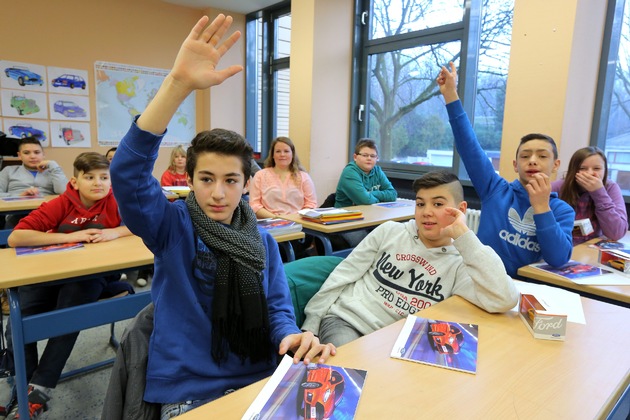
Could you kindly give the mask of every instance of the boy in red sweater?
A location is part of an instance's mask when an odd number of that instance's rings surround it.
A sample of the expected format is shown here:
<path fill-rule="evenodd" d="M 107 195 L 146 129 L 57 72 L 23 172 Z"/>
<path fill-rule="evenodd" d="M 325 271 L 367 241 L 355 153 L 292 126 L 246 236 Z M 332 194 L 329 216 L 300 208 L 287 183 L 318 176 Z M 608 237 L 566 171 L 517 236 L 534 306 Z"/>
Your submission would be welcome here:
<path fill-rule="evenodd" d="M 121 226 L 122 220 L 118 211 L 118 206 L 112 193 L 109 169 L 109 162 L 103 155 L 93 152 L 87 152 L 79 155 L 74 162 L 74 175 L 68 184 L 66 191 L 57 198 L 43 204 L 20 221 L 8 239 L 8 244 L 13 247 L 20 246 L 37 246 L 76 242 L 101 242 L 108 241 L 131 234 L 127 227 Z M 50 339 L 38 363 L 37 342 L 25 345 L 27 379 L 29 383 L 29 411 L 32 418 L 47 410 L 50 389 L 55 387 L 79 333 L 77 332 Z M 100 297 L 108 282 L 112 280 L 107 277 L 60 284 L 42 284 L 19 287 L 21 309 L 24 316 L 75 306 L 96 301 Z M 12 341 L 9 327 L 7 327 L 8 352 L 12 361 Z"/>

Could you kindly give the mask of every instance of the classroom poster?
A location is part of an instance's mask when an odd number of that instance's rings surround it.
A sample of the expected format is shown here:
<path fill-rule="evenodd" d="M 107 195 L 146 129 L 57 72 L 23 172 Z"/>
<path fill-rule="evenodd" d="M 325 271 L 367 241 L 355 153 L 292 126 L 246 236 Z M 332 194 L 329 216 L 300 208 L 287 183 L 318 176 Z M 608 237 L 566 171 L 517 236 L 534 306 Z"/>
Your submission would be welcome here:
<path fill-rule="evenodd" d="M 150 100 L 154 97 L 168 72 L 168 70 L 99 61 L 95 63 L 96 101 L 97 133 L 99 146 L 116 146 L 127 132 L 134 118 L 145 110 Z M 169 147 L 189 144 L 196 134 L 195 92 L 193 92 L 180 106 L 169 124 L 161 146 Z"/>

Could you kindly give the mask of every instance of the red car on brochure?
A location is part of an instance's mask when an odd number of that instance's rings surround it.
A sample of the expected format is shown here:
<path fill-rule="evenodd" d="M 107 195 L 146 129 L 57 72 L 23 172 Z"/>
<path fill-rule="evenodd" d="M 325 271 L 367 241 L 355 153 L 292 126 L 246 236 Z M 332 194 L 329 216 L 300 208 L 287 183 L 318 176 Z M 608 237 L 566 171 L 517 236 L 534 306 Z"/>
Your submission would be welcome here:
<path fill-rule="evenodd" d="M 429 323 L 429 330 L 427 334 L 432 347 L 441 354 L 458 354 L 464 339 L 462 332 L 458 327 L 445 322 L 436 322 L 434 323 Z"/>
<path fill-rule="evenodd" d="M 331 367 L 312 364 L 307 366 L 307 372 L 298 392 L 298 413 L 306 420 L 313 419 L 322 420 L 331 418 L 336 407 L 342 398 L 345 386 L 345 381 L 343 376 Z"/>

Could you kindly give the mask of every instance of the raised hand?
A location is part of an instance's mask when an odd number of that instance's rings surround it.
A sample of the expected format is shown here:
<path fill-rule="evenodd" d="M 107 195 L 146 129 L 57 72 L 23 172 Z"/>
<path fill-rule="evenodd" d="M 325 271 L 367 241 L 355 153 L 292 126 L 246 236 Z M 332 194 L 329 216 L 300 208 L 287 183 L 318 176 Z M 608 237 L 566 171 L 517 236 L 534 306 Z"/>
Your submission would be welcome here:
<path fill-rule="evenodd" d="M 185 90 L 205 89 L 221 83 L 228 78 L 242 71 L 243 67 L 239 65 L 233 65 L 221 70 L 217 70 L 217 66 L 225 53 L 234 45 L 241 35 L 239 31 L 234 32 L 226 39 L 221 41 L 233 22 L 233 17 L 220 14 L 206 27 L 209 20 L 207 16 L 202 17 L 192 29 L 180 48 L 171 71 L 171 75 L 175 82 L 181 84 Z"/>
<path fill-rule="evenodd" d="M 457 88 L 457 71 L 455 66 L 453 62 L 449 62 L 450 71 L 443 65 L 438 76 L 436 80 L 441 92 L 445 99 L 446 103 L 452 102 L 458 99 Z"/>

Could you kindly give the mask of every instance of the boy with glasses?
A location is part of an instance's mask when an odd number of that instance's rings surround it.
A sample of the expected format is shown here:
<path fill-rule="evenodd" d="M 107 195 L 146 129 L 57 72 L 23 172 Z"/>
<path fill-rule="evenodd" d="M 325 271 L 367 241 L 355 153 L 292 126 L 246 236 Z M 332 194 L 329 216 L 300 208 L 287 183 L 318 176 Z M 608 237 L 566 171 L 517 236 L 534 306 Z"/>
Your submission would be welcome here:
<path fill-rule="evenodd" d="M 355 205 L 375 204 L 381 202 L 389 202 L 397 200 L 397 193 L 385 174 L 380 167 L 376 165 L 378 158 L 378 152 L 377 147 L 374 141 L 370 139 L 360 139 L 356 145 L 353 162 L 348 163 L 342 172 L 337 186 L 336 195 L 335 207 L 343 207 Z"/>

